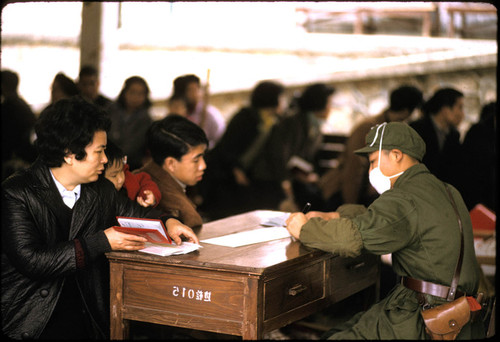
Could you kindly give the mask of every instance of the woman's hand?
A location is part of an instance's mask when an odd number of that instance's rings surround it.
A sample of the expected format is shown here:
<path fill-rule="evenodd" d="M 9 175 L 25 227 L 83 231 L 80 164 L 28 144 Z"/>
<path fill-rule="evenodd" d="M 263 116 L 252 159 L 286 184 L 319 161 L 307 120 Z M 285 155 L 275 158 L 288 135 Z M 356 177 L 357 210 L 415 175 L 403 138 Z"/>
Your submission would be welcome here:
<path fill-rule="evenodd" d="M 105 230 L 104 230 L 104 232 L 113 251 L 114 250 L 125 250 L 130 251 L 139 250 L 145 247 L 146 238 L 137 235 L 120 232 L 111 227 Z"/>
<path fill-rule="evenodd" d="M 171 218 L 166 221 L 166 227 L 169 235 L 174 241 L 179 246 L 182 242 L 181 236 L 184 236 L 188 241 L 192 243 L 199 244 L 198 238 L 191 228 L 183 224 L 176 219 Z"/>

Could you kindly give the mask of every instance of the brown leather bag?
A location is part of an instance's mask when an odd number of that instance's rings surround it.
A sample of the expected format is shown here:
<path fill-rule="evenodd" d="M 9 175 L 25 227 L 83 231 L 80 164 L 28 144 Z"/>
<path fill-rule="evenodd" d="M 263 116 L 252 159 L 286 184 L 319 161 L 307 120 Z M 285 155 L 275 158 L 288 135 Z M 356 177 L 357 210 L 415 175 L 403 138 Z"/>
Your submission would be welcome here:
<path fill-rule="evenodd" d="M 456 204 L 447 185 L 445 184 L 450 200 L 456 215 L 461 236 L 461 243 L 459 256 L 448 294 L 446 303 L 421 311 L 422 316 L 426 326 L 426 331 L 432 340 L 455 340 L 457 336 L 460 332 L 463 326 L 469 322 L 471 313 L 471 309 L 466 295 L 455 300 L 463 257 L 464 241 L 462 224 Z"/>
<path fill-rule="evenodd" d="M 426 326 L 426 331 L 432 340 L 455 340 L 462 328 L 470 319 L 470 307 L 466 296 L 464 296 L 451 302 L 448 302 L 432 308 L 421 311 L 421 314 Z"/>

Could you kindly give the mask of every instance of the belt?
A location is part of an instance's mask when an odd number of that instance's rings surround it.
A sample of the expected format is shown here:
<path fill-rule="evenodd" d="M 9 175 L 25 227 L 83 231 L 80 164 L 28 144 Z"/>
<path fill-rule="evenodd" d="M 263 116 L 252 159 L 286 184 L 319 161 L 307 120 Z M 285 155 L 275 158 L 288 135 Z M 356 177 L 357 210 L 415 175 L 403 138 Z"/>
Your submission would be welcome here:
<path fill-rule="evenodd" d="M 402 277 L 401 282 L 404 286 L 410 289 L 419 293 L 426 294 L 446 299 L 447 298 L 450 287 L 429 282 L 416 279 L 409 277 Z M 457 290 L 455 297 L 456 298 L 463 296 L 465 293 Z"/>

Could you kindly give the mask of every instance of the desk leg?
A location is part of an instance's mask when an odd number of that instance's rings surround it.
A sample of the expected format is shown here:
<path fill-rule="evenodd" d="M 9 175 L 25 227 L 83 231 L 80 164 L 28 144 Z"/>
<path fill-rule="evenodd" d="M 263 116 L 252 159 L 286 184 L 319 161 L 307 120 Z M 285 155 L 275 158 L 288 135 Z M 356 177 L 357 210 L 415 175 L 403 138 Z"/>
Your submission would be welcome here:
<path fill-rule="evenodd" d="M 129 324 L 128 320 L 123 321 L 123 265 L 111 262 L 110 265 L 110 336 L 111 340 L 117 340 L 128 339 L 129 331 Z"/>
<path fill-rule="evenodd" d="M 259 313 L 259 308 L 262 308 L 262 289 L 259 289 L 258 280 L 249 278 L 247 280 L 245 292 L 244 308 L 242 336 L 242 340 L 258 340 L 262 339 L 262 322 L 258 319 Z"/>

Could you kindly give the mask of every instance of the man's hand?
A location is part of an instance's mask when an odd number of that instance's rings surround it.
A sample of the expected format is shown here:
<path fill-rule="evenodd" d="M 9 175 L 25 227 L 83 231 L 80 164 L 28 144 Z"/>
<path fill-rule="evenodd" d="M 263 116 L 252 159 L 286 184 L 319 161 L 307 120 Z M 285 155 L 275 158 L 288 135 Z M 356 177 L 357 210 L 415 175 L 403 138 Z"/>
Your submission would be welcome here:
<path fill-rule="evenodd" d="M 152 191 L 150 190 L 144 190 L 143 193 L 143 195 L 138 196 L 136 199 L 139 204 L 144 207 L 153 206 L 156 204 L 156 199 Z"/>
<path fill-rule="evenodd" d="M 303 213 L 297 212 L 299 213 L 292 213 L 288 218 L 286 221 L 286 227 L 289 232 L 295 239 L 299 239 L 300 233 L 303 225 L 307 222 L 307 218 L 306 217 Z"/>
<path fill-rule="evenodd" d="M 166 227 L 169 235 L 174 241 L 179 246 L 182 242 L 181 235 L 188 239 L 188 241 L 196 244 L 200 244 L 198 238 L 191 228 L 183 224 L 176 219 L 171 218 L 166 221 Z"/>
<path fill-rule="evenodd" d="M 103 231 L 104 232 L 113 251 L 114 250 L 126 250 L 128 251 L 139 250 L 145 247 L 146 238 L 137 235 L 120 232 L 111 227 Z"/>
<path fill-rule="evenodd" d="M 338 212 L 325 212 L 315 211 L 311 211 L 306 214 L 306 218 L 309 219 L 313 217 L 317 217 L 321 218 L 325 220 L 331 220 L 329 219 L 339 218 L 340 216 Z"/>

